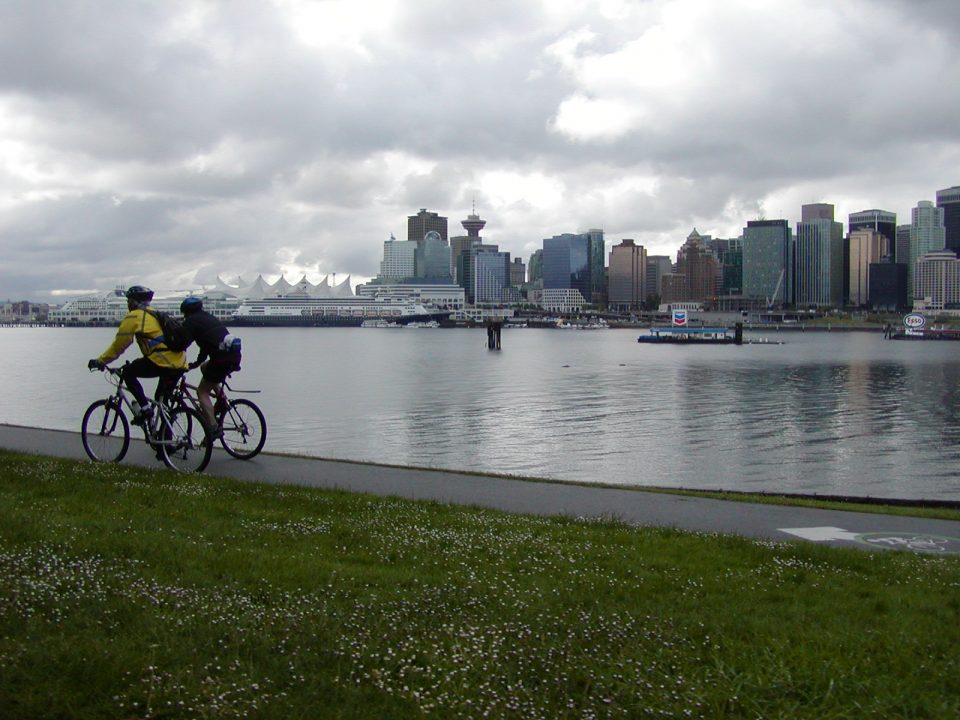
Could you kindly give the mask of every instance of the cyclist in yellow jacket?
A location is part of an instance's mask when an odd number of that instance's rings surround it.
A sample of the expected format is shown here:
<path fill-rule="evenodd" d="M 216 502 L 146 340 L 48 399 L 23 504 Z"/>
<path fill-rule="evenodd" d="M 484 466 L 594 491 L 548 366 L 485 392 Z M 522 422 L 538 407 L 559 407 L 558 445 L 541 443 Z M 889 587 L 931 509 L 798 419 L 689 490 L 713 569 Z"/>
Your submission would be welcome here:
<path fill-rule="evenodd" d="M 135 284 L 125 292 L 129 312 L 120 323 L 114 341 L 98 358 L 91 359 L 88 363 L 89 368 L 102 368 L 117 358 L 136 340 L 143 356 L 127 364 L 123 371 L 123 381 L 134 396 L 134 423 L 141 424 L 150 413 L 150 408 L 139 378 L 159 378 L 154 398 L 158 399 L 173 387 L 176 380 L 187 368 L 186 353 L 169 350 L 165 344 L 161 327 L 149 304 L 153 297 L 153 290 Z"/>

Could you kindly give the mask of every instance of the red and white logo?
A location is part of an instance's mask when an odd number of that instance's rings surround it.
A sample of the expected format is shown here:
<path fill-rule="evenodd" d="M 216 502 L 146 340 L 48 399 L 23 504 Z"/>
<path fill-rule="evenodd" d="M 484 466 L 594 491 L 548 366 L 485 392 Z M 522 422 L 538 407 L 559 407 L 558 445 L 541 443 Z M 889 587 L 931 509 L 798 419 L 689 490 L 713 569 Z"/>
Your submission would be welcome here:
<path fill-rule="evenodd" d="M 906 328 L 917 330 L 922 329 L 925 325 L 925 318 L 922 314 L 916 313 L 907 314 L 903 319 L 903 323 Z"/>

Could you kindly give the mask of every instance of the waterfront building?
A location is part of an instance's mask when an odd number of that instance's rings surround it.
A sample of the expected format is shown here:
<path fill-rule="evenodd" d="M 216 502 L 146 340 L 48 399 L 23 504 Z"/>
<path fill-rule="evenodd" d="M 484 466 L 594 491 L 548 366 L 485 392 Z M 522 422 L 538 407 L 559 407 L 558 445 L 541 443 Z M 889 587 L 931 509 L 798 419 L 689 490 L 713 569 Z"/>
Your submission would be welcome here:
<path fill-rule="evenodd" d="M 475 252 L 471 251 L 473 280 L 472 284 L 473 296 L 471 302 L 475 304 L 502 304 L 504 296 L 504 291 L 510 286 L 510 253 L 478 246 Z"/>
<path fill-rule="evenodd" d="M 793 237 L 787 221 L 783 219 L 749 221 L 744 229 L 742 251 L 743 295 L 747 298 L 763 301 L 769 306 L 782 306 L 793 302 Z"/>
<path fill-rule="evenodd" d="M 513 258 L 510 267 L 510 286 L 515 287 L 519 287 L 525 284 L 526 280 L 526 268 L 521 258 Z"/>
<path fill-rule="evenodd" d="M 465 279 L 460 275 L 462 264 L 462 256 L 469 251 L 470 248 L 480 244 L 482 241 L 478 238 L 467 236 L 454 236 L 450 241 L 451 276 L 457 284 L 464 285 Z"/>
<path fill-rule="evenodd" d="M 543 309 L 549 312 L 564 313 L 578 313 L 583 307 L 585 303 L 580 290 L 569 288 L 544 288 L 542 291 L 541 302 Z"/>
<path fill-rule="evenodd" d="M 724 296 L 733 296 L 742 294 L 742 273 L 743 263 L 742 238 L 732 238 L 730 239 L 712 239 L 708 241 L 707 245 L 713 253 L 720 265 L 721 275 L 719 282 L 719 295 Z"/>
<path fill-rule="evenodd" d="M 399 241 L 391 234 L 390 239 L 384 242 L 383 249 L 383 258 L 381 262 L 378 277 L 384 280 L 397 280 L 416 276 L 415 261 L 415 255 L 417 248 L 417 241 Z"/>
<path fill-rule="evenodd" d="M 849 246 L 848 305 L 859 307 L 869 304 L 870 292 L 870 265 L 880 263 L 883 258 L 890 256 L 890 241 L 888 237 L 875 230 L 868 228 L 860 228 L 852 231 L 849 236 Z"/>
<path fill-rule="evenodd" d="M 921 312 L 938 313 L 952 310 L 960 315 L 960 259 L 952 250 L 944 249 L 916 257 L 913 292 L 913 309 Z"/>
<path fill-rule="evenodd" d="M 687 302 L 698 303 L 705 307 L 711 307 L 716 303 L 718 285 L 721 275 L 721 270 L 718 262 L 701 235 L 694 229 L 678 252 L 675 272 L 664 281 L 661 302 L 673 304 Z"/>
<path fill-rule="evenodd" d="M 468 302 L 472 303 L 477 302 L 477 256 L 486 253 L 499 253 L 499 247 L 494 244 L 485 244 L 478 242 L 476 238 L 471 238 L 472 244 L 458 256 L 457 261 L 456 277 L 458 278 L 458 284 L 464 288 Z"/>
<path fill-rule="evenodd" d="M 538 249 L 531 254 L 528 267 L 528 279 L 529 283 L 534 284 L 539 280 L 542 284 L 543 274 L 543 253 L 542 249 Z"/>
<path fill-rule="evenodd" d="M 654 297 L 658 299 L 658 304 L 663 295 L 663 278 L 673 273 L 673 263 L 669 256 L 647 256 L 647 265 L 646 288 L 647 296 L 644 300 L 645 302 Z"/>
<path fill-rule="evenodd" d="M 608 272 L 608 308 L 618 310 L 640 310 L 647 297 L 646 281 L 647 256 L 645 248 L 641 245 L 637 245 L 633 239 L 623 239 L 620 244 L 612 247 L 609 253 Z"/>
<path fill-rule="evenodd" d="M 869 290 L 868 303 L 870 307 L 878 311 L 895 312 L 901 312 L 909 308 L 907 289 L 907 265 L 903 263 L 894 263 L 891 257 L 881 259 L 880 263 L 872 263 L 869 267 Z"/>
<path fill-rule="evenodd" d="M 902 261 L 896 256 L 897 220 L 896 213 L 878 209 L 871 209 L 848 214 L 848 236 L 859 230 L 867 229 L 875 231 L 888 239 L 890 249 L 889 254 L 893 255 L 895 261 Z"/>
<path fill-rule="evenodd" d="M 911 210 L 910 242 L 908 269 L 908 294 L 911 299 L 916 297 L 913 286 L 914 282 L 916 261 L 920 256 L 933 252 L 943 250 L 945 246 L 944 208 L 935 207 L 931 201 L 920 201 L 916 207 Z"/>
<path fill-rule="evenodd" d="M 906 267 L 909 263 L 910 253 L 910 224 L 898 225 L 896 229 L 896 235 L 894 255 L 895 262 L 902 264 Z"/>
<path fill-rule="evenodd" d="M 579 292 L 581 299 L 581 305 L 591 301 L 595 284 L 591 274 L 595 267 L 591 260 L 591 252 L 594 247 L 591 236 L 583 233 L 577 234 L 567 233 L 543 240 L 543 290 L 569 290 Z"/>
<path fill-rule="evenodd" d="M 844 292 L 844 245 L 842 225 L 834 220 L 834 206 L 826 203 L 802 205 L 802 220 L 798 223 L 794 246 L 794 301 L 799 306 L 836 306 L 843 304 Z"/>
<path fill-rule="evenodd" d="M 433 231 L 437 232 L 445 243 L 448 241 L 448 218 L 422 208 L 417 215 L 408 216 L 407 228 L 407 241 L 418 241 L 423 239 L 428 232 Z"/>
<path fill-rule="evenodd" d="M 945 232 L 945 247 L 960 256 L 960 185 L 936 191 L 936 204 L 944 213 L 943 220 Z"/>
<path fill-rule="evenodd" d="M 844 245 L 842 224 L 834 220 L 834 206 L 826 203 L 802 205 L 802 220 L 798 223 L 795 245 L 795 259 L 794 302 L 799 307 L 838 307 L 844 303 Z"/>
<path fill-rule="evenodd" d="M 451 249 L 436 230 L 429 230 L 424 237 L 416 243 L 415 255 L 415 277 L 425 279 L 431 279 L 437 282 L 451 282 L 453 277 L 450 271 L 451 265 Z"/>
<path fill-rule="evenodd" d="M 604 231 L 600 229 L 588 229 L 584 235 L 588 238 L 590 273 L 590 294 L 587 301 L 593 304 L 606 304 L 607 300 L 605 253 L 605 244 Z"/>

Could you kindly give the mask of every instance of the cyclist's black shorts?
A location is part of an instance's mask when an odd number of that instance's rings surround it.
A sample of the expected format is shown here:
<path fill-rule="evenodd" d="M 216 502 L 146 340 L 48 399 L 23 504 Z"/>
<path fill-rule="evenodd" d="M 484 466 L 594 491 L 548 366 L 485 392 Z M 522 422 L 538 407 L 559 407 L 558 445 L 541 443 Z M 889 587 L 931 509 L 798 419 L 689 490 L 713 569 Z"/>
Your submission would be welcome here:
<path fill-rule="evenodd" d="M 212 383 L 221 383 L 232 373 L 240 370 L 240 355 L 236 353 L 211 356 L 210 360 L 201 366 L 201 373 L 204 379 Z"/>

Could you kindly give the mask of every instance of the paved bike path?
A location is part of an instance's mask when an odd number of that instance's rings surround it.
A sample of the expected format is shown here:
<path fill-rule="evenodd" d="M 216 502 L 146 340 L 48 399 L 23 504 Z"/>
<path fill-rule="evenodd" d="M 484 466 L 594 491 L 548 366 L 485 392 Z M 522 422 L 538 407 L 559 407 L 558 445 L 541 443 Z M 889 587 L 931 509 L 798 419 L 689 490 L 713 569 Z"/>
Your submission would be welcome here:
<path fill-rule="evenodd" d="M 941 520 L 719 500 L 628 489 L 477 475 L 460 472 L 398 467 L 266 453 L 248 461 L 235 460 L 219 449 L 215 450 L 206 474 L 258 482 L 301 485 L 455 504 L 470 505 L 529 514 L 597 518 L 614 518 L 639 526 L 668 527 L 697 532 L 732 534 L 777 541 L 802 540 L 846 547 L 902 549 L 939 554 L 960 554 L 960 521 Z M 86 459 L 79 433 L 0 424 L 0 448 L 67 458 Z M 163 467 L 143 441 L 134 437 L 124 462 L 154 468 Z"/>

